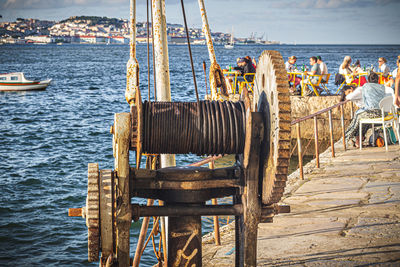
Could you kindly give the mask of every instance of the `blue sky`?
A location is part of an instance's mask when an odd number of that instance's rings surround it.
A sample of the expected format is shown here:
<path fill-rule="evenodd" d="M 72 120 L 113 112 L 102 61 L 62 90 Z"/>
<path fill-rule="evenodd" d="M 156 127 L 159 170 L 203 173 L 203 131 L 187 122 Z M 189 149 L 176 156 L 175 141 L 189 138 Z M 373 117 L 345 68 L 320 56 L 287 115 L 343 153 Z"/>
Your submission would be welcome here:
<path fill-rule="evenodd" d="M 235 37 L 248 37 L 253 32 L 260 36 L 265 33 L 269 40 L 278 40 L 285 43 L 310 44 L 400 44 L 400 0 L 394 0 L 252 0 L 205 0 L 211 31 L 217 31 L 230 32 L 233 26 Z M 0 0 L 0 13 L 3 17 L 0 21 L 14 21 L 17 17 L 59 20 L 76 15 L 92 15 L 123 18 L 129 18 L 129 0 Z M 201 27 L 201 20 L 197 0 L 184 0 L 189 26 Z M 167 22 L 183 24 L 181 9 L 179 0 L 166 0 Z M 144 21 L 146 17 L 146 0 L 137 0 L 138 16 L 138 21 Z"/>

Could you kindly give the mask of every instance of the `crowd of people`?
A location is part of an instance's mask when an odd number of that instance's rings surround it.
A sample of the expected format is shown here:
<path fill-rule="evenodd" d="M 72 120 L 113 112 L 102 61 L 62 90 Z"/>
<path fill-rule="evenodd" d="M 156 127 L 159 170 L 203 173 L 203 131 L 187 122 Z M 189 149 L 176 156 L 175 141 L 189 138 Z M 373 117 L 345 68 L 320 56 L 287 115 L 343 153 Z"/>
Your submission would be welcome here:
<path fill-rule="evenodd" d="M 394 86 L 395 79 L 399 65 L 399 60 L 397 60 L 397 67 L 391 74 L 389 67 L 388 68 L 386 58 L 382 57 L 378 58 L 378 67 L 376 71 L 372 65 L 370 68 L 362 67 L 359 59 L 353 65 L 351 56 L 345 56 L 339 68 L 337 76 L 335 78 L 335 84 L 339 85 L 344 82 L 349 85 L 363 86 L 367 81 L 364 74 L 371 71 L 380 72 L 381 74 L 378 83 L 390 87 Z M 313 75 L 323 75 L 320 82 L 326 82 L 327 78 L 328 70 L 327 66 L 320 56 L 313 56 L 308 59 L 311 67 L 310 70 L 304 65 L 299 69 L 296 64 L 297 60 L 297 56 L 291 56 L 285 63 L 285 67 L 288 73 L 290 92 L 295 94 L 301 92 L 301 87 L 306 88 L 308 83 L 317 84 L 319 80 L 317 76 L 311 76 Z M 296 75 L 290 73 L 304 73 L 305 80 Z M 312 94 L 312 90 L 308 90 L 304 93 L 308 95 Z"/>

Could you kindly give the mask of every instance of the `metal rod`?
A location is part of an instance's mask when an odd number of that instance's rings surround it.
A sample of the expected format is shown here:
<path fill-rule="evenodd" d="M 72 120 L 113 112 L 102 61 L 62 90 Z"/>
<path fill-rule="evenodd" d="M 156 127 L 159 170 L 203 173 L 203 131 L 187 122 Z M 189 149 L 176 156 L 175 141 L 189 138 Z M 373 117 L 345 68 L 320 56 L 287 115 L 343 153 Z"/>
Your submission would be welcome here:
<path fill-rule="evenodd" d="M 150 217 L 144 217 L 142 223 L 140 234 L 137 243 L 136 250 L 133 262 L 132 267 L 138 267 L 140 263 L 140 259 L 142 255 L 142 252 L 144 248 L 144 243 L 146 239 L 146 234 L 148 229 Z M 154 202 L 154 200 L 152 199 L 148 199 L 147 202 L 147 206 L 152 206 Z"/>
<path fill-rule="evenodd" d="M 300 122 L 313 118 L 314 116 L 322 114 L 328 111 L 340 106 L 340 105 L 344 105 L 345 103 L 349 102 L 349 100 L 345 100 L 347 101 L 340 102 L 332 106 L 321 110 L 317 112 L 306 116 L 295 120 L 291 121 L 291 125 L 293 125 L 299 122 Z"/>
<path fill-rule="evenodd" d="M 215 243 L 217 246 L 221 245 L 220 239 L 220 235 L 219 220 L 218 216 L 213 216 L 214 230 L 214 235 Z M 213 159 L 209 164 L 209 168 L 212 169 L 216 168 L 215 167 L 215 162 Z M 212 204 L 213 205 L 218 205 L 216 197 L 211 200 Z"/>
<path fill-rule="evenodd" d="M 211 34 L 209 27 L 208 20 L 205 7 L 204 0 L 198 0 L 200 10 L 202 19 L 203 27 L 203 31 L 205 36 L 209 54 L 209 56 L 211 64 L 212 66 L 215 62 L 216 63 L 215 51 L 213 45 Z"/>
<path fill-rule="evenodd" d="M 207 77 L 206 68 L 206 64 L 204 60 L 203 63 L 203 69 L 205 77 L 205 89 L 206 95 L 208 95 L 207 86 Z"/>
<path fill-rule="evenodd" d="M 165 0 L 154 0 L 153 5 L 152 12 L 154 21 L 153 36 L 154 40 L 155 60 L 156 76 L 157 86 L 156 84 L 157 92 L 157 101 L 171 101 L 170 76 L 169 64 L 168 55 L 168 49 L 166 25 L 165 4 Z M 160 156 L 162 168 L 174 166 L 176 165 L 175 156 L 171 154 L 164 154 Z"/>
<path fill-rule="evenodd" d="M 149 0 L 147 0 L 146 7 L 147 25 L 147 60 L 148 82 L 148 99 L 150 102 L 150 92 L 151 88 L 150 83 L 150 60 L 149 43 Z"/>
<path fill-rule="evenodd" d="M 154 92 L 154 101 L 157 101 L 157 93 L 156 73 L 155 64 L 155 60 L 154 39 L 154 29 L 153 14 L 152 9 L 153 11 L 152 5 L 151 3 L 150 9 L 151 15 L 152 33 L 152 52 L 153 70 L 153 74 Z"/>
<path fill-rule="evenodd" d="M 193 163 L 188 165 L 188 166 L 192 166 L 199 167 L 203 165 L 207 164 L 212 161 L 218 159 L 222 158 L 223 156 L 221 155 L 217 155 L 219 156 L 211 156 L 205 159 L 198 162 Z"/>
<path fill-rule="evenodd" d="M 189 32 L 188 30 L 186 17 L 184 5 L 183 0 L 181 0 L 181 4 L 184 21 L 185 27 L 186 35 L 188 46 L 189 53 L 191 66 L 192 72 L 196 95 L 197 103 L 199 103 L 199 98 L 197 85 L 195 73 L 193 62 L 191 47 L 190 43 Z"/>
<path fill-rule="evenodd" d="M 300 129 L 300 123 L 298 123 L 296 124 L 297 138 L 298 156 L 299 166 L 300 175 L 300 179 L 303 180 L 304 178 L 303 171 L 303 167 L 302 150 L 301 144 Z"/>
<path fill-rule="evenodd" d="M 346 147 L 345 132 L 344 118 L 344 114 L 343 105 L 340 106 L 341 119 L 342 135 L 343 145 L 344 151 L 346 151 Z"/>
<path fill-rule="evenodd" d="M 319 149 L 318 132 L 318 125 L 317 116 L 314 116 L 314 128 L 315 144 L 315 149 L 316 163 L 316 167 L 319 168 L 320 168 L 319 155 Z"/>
<path fill-rule="evenodd" d="M 165 217 L 161 217 L 160 219 L 161 223 L 161 233 L 163 250 L 164 262 L 164 267 L 167 267 L 168 261 L 168 254 L 167 239 L 166 222 Z M 164 201 L 160 200 L 159 201 L 159 206 L 164 206 Z"/>
<path fill-rule="evenodd" d="M 329 118 L 329 122 L 330 136 L 330 140 L 332 152 L 332 157 L 335 157 L 334 139 L 333 134 L 333 127 L 332 116 L 332 112 L 330 109 L 328 112 Z"/>
<path fill-rule="evenodd" d="M 354 116 L 354 112 L 353 108 L 354 110 L 353 103 L 354 102 L 350 102 L 351 115 L 350 113 L 351 117 L 352 120 Z"/>
<path fill-rule="evenodd" d="M 243 212 L 243 208 L 241 204 L 229 205 L 217 205 L 219 206 L 211 205 L 205 205 L 193 207 L 185 206 L 177 206 L 173 205 L 163 206 L 152 206 L 138 205 L 132 204 L 132 211 L 135 216 L 143 217 L 156 216 L 203 216 L 226 215 L 241 215 Z"/>

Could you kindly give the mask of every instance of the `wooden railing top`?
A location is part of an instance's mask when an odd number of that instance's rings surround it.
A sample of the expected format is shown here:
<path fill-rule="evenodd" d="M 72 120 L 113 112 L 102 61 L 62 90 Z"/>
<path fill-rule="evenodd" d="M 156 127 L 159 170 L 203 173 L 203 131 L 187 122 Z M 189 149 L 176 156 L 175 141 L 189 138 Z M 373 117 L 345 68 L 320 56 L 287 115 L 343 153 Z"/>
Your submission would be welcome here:
<path fill-rule="evenodd" d="M 302 117 L 292 121 L 291 124 L 292 125 L 296 124 L 300 122 L 305 121 L 314 117 L 318 115 L 322 114 L 342 105 L 343 105 L 350 101 L 349 100 L 345 100 L 345 101 L 340 102 L 330 107 L 323 109 L 312 114 L 308 115 L 304 117 Z"/>

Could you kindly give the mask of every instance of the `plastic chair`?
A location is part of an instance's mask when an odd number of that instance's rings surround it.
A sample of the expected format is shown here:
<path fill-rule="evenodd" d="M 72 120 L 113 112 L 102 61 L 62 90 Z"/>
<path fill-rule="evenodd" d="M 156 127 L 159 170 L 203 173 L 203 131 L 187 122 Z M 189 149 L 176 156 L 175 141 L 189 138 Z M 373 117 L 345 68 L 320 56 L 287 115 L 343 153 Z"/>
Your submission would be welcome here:
<path fill-rule="evenodd" d="M 340 84 L 336 92 L 335 93 L 336 95 L 340 94 L 340 93 L 342 89 L 345 85 L 351 85 L 356 87 L 360 86 L 357 84 L 352 82 L 348 82 L 348 81 L 352 81 L 354 80 L 354 76 L 351 72 L 351 74 L 339 74 L 342 75 L 344 77 L 344 81 Z"/>
<path fill-rule="evenodd" d="M 323 79 L 321 79 L 320 86 L 329 96 L 330 94 L 330 92 L 328 88 L 327 87 L 328 82 L 330 77 L 330 74 L 323 74 L 322 77 L 323 75 Z"/>
<path fill-rule="evenodd" d="M 252 94 L 253 93 L 253 89 L 255 77 L 255 73 L 247 73 L 243 75 L 244 81 L 238 82 L 239 88 L 239 93 L 240 95 L 242 91 L 245 86 L 247 86 L 247 88 L 251 90 Z M 253 80 L 251 81 L 247 80 L 251 77 L 253 77 Z"/>
<path fill-rule="evenodd" d="M 362 148 L 362 124 L 372 124 L 373 139 L 375 139 L 374 132 L 374 125 L 377 124 L 382 124 L 383 127 L 384 139 L 386 151 L 388 151 L 388 145 L 387 147 L 388 142 L 386 130 L 386 124 L 393 124 L 391 125 L 395 127 L 393 128 L 398 128 L 398 126 L 394 126 L 394 123 L 396 123 L 396 120 L 394 114 L 393 97 L 392 95 L 384 97 L 380 102 L 379 105 L 382 113 L 382 117 L 360 119 L 359 130 L 359 135 L 360 151 Z M 397 130 L 397 139 L 399 139 L 399 135 Z M 390 114 L 385 116 L 385 113 L 392 113 Z M 400 146 L 400 141 L 399 144 Z"/>
<path fill-rule="evenodd" d="M 319 92 L 318 91 L 320 84 L 324 75 L 316 75 L 309 74 L 308 77 L 303 84 L 302 93 L 302 97 L 303 95 L 304 88 L 307 84 L 307 86 L 311 86 L 316 96 L 320 96 Z M 318 79 L 316 83 L 311 83 L 312 77 L 316 77 Z"/>

